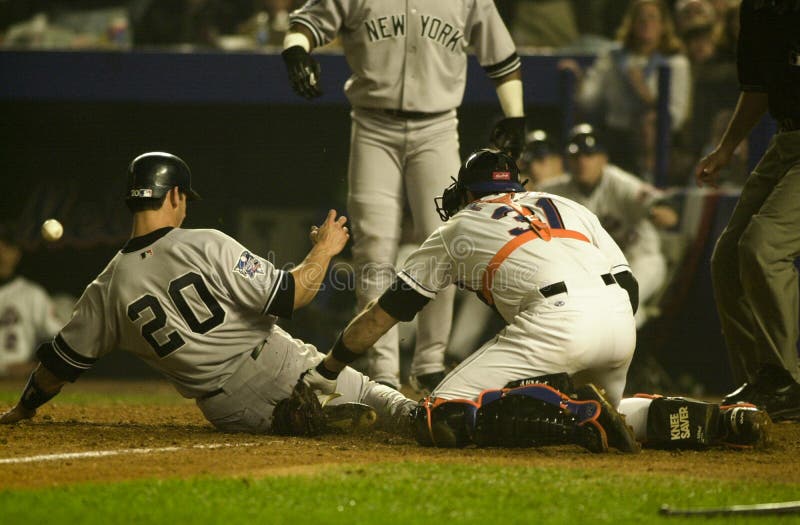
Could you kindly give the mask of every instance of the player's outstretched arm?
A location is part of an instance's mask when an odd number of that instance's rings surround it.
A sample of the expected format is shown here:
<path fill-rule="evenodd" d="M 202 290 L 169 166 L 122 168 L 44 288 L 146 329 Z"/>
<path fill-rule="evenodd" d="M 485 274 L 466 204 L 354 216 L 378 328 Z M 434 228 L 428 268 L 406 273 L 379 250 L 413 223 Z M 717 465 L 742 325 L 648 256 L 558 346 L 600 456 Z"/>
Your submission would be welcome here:
<path fill-rule="evenodd" d="M 31 375 L 19 401 L 15 407 L 0 416 L 0 424 L 13 424 L 23 420 L 32 418 L 36 414 L 36 410 L 59 393 L 66 381 L 60 379 L 40 364 L 37 368 Z"/>
<path fill-rule="evenodd" d="M 291 271 L 295 284 L 294 310 L 300 308 L 310 303 L 316 295 L 327 272 L 328 267 L 332 258 L 341 252 L 349 238 L 349 229 L 345 226 L 347 219 L 344 215 L 337 217 L 336 210 L 330 210 L 326 219 L 320 227 L 312 226 L 310 237 L 313 247 L 302 263 Z"/>

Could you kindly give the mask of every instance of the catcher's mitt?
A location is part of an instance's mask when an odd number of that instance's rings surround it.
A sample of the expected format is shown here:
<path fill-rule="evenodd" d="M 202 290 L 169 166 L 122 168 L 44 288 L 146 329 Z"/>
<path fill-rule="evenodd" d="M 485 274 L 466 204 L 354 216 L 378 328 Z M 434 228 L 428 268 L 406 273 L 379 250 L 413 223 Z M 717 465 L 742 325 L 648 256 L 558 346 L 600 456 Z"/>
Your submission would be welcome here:
<path fill-rule="evenodd" d="M 303 436 L 315 436 L 321 434 L 326 428 L 326 418 L 319 399 L 312 389 L 305 383 L 301 376 L 289 397 L 278 402 L 273 411 L 272 431 L 280 435 Z"/>

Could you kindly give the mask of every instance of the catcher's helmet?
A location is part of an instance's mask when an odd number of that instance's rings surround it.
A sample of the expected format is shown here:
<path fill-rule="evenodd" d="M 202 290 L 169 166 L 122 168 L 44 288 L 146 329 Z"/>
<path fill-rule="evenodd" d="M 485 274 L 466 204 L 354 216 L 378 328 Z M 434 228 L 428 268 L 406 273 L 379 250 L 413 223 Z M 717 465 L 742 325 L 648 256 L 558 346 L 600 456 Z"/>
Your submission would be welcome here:
<path fill-rule="evenodd" d="M 191 173 L 187 164 L 177 156 L 162 152 L 148 152 L 137 157 L 129 164 L 128 173 L 127 199 L 139 199 L 146 198 L 159 199 L 165 196 L 173 187 L 177 187 L 187 196 L 187 200 L 195 200 L 200 199 L 200 195 L 191 188 Z"/>
<path fill-rule="evenodd" d="M 457 179 L 446 189 L 441 197 L 435 198 L 436 209 L 442 220 L 446 221 L 458 212 L 465 202 L 467 189 L 476 194 L 519 192 L 525 191 L 523 184 L 519 181 L 519 170 L 513 158 L 507 154 L 498 150 L 485 148 L 476 151 L 471 154 L 460 168 Z"/>

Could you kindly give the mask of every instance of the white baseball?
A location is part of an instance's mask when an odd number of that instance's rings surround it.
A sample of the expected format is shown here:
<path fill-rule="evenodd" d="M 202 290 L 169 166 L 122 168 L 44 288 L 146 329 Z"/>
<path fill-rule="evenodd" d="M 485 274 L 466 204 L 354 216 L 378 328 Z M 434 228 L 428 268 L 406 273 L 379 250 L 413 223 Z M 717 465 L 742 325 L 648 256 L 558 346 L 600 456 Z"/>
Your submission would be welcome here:
<path fill-rule="evenodd" d="M 53 242 L 57 241 L 62 237 L 63 233 L 63 226 L 58 220 L 54 219 L 47 219 L 42 225 L 41 230 L 41 234 L 44 239 L 49 242 Z"/>

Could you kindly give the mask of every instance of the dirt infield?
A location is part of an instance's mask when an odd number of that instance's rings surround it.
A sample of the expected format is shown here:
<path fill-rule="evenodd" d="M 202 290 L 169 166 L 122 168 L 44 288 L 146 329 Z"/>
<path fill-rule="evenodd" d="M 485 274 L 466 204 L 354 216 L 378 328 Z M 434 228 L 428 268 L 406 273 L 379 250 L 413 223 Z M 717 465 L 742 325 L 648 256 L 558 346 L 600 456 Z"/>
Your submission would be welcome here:
<path fill-rule="evenodd" d="M 342 464 L 357 466 L 362 464 L 399 461 L 518 465 L 550 467 L 595 468 L 628 473 L 649 473 L 733 480 L 756 479 L 800 484 L 800 424 L 774 424 L 773 443 L 768 449 L 756 451 L 717 449 L 701 452 L 646 451 L 636 457 L 615 453 L 594 455 L 576 447 L 507 450 L 495 449 L 440 450 L 419 447 L 414 442 L 378 432 L 362 436 L 326 436 L 314 439 L 305 439 L 218 433 L 207 423 L 193 403 L 180 400 L 166 386 L 147 387 L 148 392 L 163 392 L 167 402 L 103 402 L 103 393 L 120 386 L 87 383 L 79 387 L 90 396 L 97 396 L 98 402 L 57 402 L 42 408 L 35 420 L 17 425 L 0 427 L 0 488 L 40 487 L 91 481 L 114 481 L 144 478 L 174 478 L 206 476 L 258 477 L 296 473 L 312 473 L 331 465 Z M 45 460 L 41 458 L 25 463 L 10 463 L 5 460 L 52 454 L 109 451 L 116 455 Z"/>

